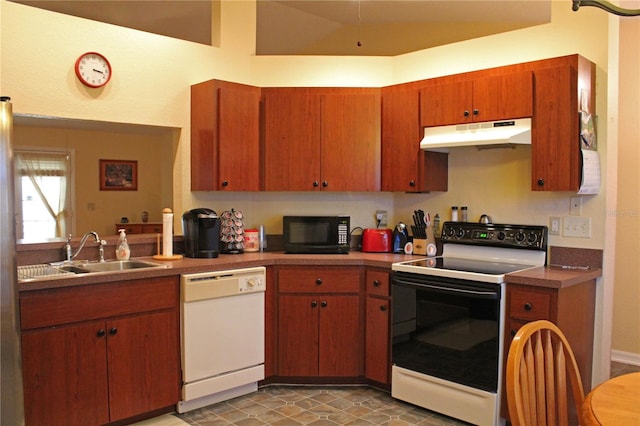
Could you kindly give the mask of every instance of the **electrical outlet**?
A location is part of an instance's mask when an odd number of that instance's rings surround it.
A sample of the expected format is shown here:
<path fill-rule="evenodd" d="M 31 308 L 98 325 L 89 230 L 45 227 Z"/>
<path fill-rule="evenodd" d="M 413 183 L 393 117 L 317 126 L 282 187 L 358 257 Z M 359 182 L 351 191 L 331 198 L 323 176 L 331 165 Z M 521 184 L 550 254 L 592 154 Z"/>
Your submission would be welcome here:
<path fill-rule="evenodd" d="M 591 217 L 569 216 L 564 216 L 563 219 L 563 229 L 562 235 L 566 237 L 591 238 Z"/>
<path fill-rule="evenodd" d="M 578 196 L 573 196 L 575 197 L 570 197 L 570 215 L 573 216 L 580 216 L 582 212 L 582 197 Z"/>
<path fill-rule="evenodd" d="M 553 216 L 550 217 L 549 234 L 552 235 L 560 235 L 561 233 L 561 217 Z"/>
<path fill-rule="evenodd" d="M 388 214 L 386 210 L 377 210 L 376 213 L 376 223 L 377 223 L 379 227 L 383 227 L 387 226 L 388 222 Z"/>

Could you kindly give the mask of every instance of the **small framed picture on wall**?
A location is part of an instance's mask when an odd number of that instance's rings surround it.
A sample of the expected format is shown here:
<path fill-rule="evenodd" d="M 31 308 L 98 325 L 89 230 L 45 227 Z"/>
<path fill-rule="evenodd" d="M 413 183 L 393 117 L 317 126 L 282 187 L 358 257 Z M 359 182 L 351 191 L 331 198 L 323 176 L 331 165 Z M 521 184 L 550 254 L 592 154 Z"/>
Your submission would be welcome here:
<path fill-rule="evenodd" d="M 111 190 L 118 191 L 136 191 L 138 186 L 137 177 L 137 161 L 113 160 L 101 160 L 99 162 L 100 171 L 99 183 L 101 191 L 107 191 Z"/>

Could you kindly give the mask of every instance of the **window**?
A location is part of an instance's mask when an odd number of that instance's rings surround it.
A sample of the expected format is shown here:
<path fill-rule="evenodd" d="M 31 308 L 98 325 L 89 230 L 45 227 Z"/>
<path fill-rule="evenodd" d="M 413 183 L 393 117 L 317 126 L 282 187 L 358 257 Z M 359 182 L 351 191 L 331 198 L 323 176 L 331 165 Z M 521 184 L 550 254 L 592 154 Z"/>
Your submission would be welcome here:
<path fill-rule="evenodd" d="M 53 238 L 65 238 L 72 230 L 72 189 L 74 185 L 72 174 L 72 166 L 73 150 L 59 150 L 48 148 L 46 150 L 21 148 L 14 150 L 15 162 L 15 178 L 16 186 L 15 190 L 16 204 L 16 238 L 31 241 L 41 241 Z"/>

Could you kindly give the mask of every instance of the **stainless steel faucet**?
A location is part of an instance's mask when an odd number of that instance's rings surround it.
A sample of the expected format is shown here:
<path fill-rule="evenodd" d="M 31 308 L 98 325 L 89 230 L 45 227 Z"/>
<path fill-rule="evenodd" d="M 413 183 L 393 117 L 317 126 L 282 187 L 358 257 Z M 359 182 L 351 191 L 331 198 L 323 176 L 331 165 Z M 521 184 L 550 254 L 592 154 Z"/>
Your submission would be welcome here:
<path fill-rule="evenodd" d="M 101 240 L 98 234 L 94 231 L 90 231 L 85 233 L 80 241 L 80 245 L 73 255 L 70 242 L 71 238 L 71 233 L 69 236 L 65 246 L 66 260 L 69 261 L 77 257 L 80 252 L 84 246 L 88 237 L 93 236 L 96 242 L 99 246 L 99 261 L 104 263 L 104 245 L 108 244 L 105 240 Z"/>

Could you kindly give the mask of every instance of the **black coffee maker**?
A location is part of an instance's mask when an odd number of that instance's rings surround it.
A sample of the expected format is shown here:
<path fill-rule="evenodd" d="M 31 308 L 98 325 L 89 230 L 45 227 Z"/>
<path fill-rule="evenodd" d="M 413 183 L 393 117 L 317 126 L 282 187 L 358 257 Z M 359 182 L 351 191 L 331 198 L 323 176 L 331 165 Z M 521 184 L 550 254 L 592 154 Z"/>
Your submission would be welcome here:
<path fill-rule="evenodd" d="M 205 208 L 197 208 L 184 213 L 182 217 L 183 231 L 185 247 L 185 256 L 192 258 L 217 258 L 219 255 L 220 220 L 215 211 Z"/>

